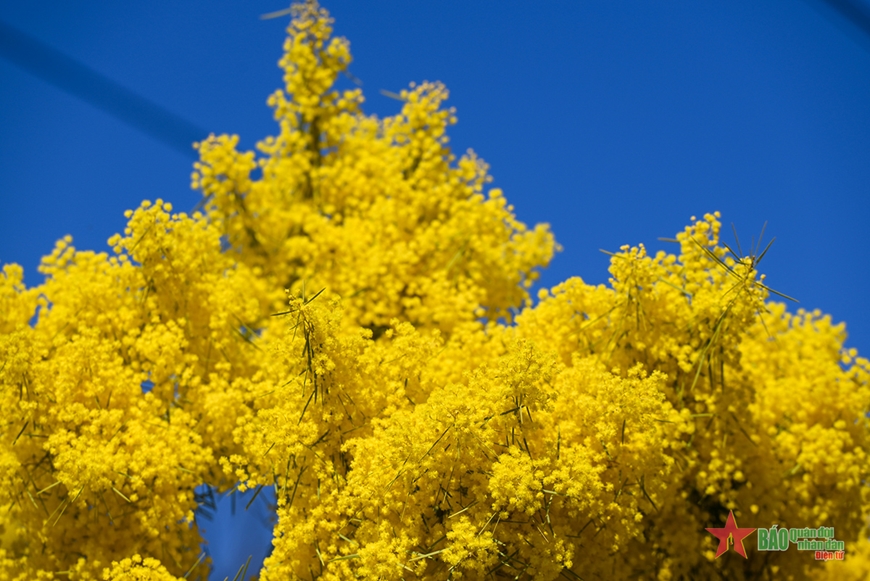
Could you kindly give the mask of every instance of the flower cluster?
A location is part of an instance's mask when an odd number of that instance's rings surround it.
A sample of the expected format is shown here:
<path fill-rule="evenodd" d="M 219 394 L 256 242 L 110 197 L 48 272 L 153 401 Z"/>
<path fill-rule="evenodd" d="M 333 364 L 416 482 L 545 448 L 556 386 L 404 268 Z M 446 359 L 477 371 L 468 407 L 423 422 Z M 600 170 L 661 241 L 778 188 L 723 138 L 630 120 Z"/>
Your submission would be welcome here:
<path fill-rule="evenodd" d="M 27 289 L 19 266 L 7 264 L 0 275 L 0 405 L 7 413 L 0 429 L 0 579 L 159 580 L 207 578 L 209 562 L 200 552 L 197 488 L 205 483 L 221 491 L 273 488 L 277 499 L 273 549 L 261 573 L 261 579 L 576 579 L 865 578 L 870 568 L 867 536 L 870 363 L 844 347 L 845 330 L 817 312 L 789 313 L 757 269 L 763 254 L 739 255 L 721 243 L 719 214 L 708 214 L 676 235 L 674 254 L 626 246 L 612 256 L 610 285 L 591 286 L 576 277 L 529 300 L 528 289 L 558 248 L 547 226 L 525 227 L 499 190 L 489 188 L 488 166 L 472 152 L 455 158 L 446 131 L 456 120 L 441 83 L 421 83 L 398 93 L 402 111 L 384 119 L 362 114 L 363 92 L 339 87 L 351 59 L 348 41 L 332 37 L 332 20 L 314 1 L 295 6 L 282 60 L 285 88 L 268 99 L 280 129 L 251 152 L 238 151 L 238 136 L 212 136 L 201 143 L 192 185 L 203 193 L 203 212 L 177 213 L 162 199 L 127 212 L 127 230 L 110 238 L 111 255 L 76 250 L 67 236 L 41 264 L 45 283 Z M 716 539 L 703 533 L 731 511 L 747 526 L 832 526 L 848 545 L 846 562 L 821 567 L 794 554 L 770 553 L 747 561 L 715 557 Z"/>

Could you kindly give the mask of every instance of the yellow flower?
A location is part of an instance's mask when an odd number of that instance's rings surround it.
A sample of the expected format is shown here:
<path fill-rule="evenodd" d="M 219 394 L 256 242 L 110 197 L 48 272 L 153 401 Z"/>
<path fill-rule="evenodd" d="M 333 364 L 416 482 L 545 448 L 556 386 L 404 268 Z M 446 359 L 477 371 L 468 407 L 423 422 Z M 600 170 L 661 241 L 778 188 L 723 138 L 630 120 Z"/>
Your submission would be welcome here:
<path fill-rule="evenodd" d="M 40 264 L 45 283 L 26 289 L 19 265 L 5 265 L 0 276 L 0 404 L 6 413 L 0 436 L 0 579 L 155 580 L 206 577 L 208 564 L 200 555 L 196 488 L 206 482 L 220 491 L 275 488 L 278 520 L 261 579 L 484 579 L 498 575 L 522 579 L 715 579 L 746 576 L 745 562 L 715 558 L 715 539 L 701 532 L 733 510 L 746 526 L 834 526 L 849 555 L 842 569 L 780 556 L 749 561 L 753 576 L 864 578 L 869 564 L 865 527 L 868 514 L 870 363 L 844 347 L 845 329 L 818 312 L 787 312 L 757 270 L 759 257 L 735 256 L 719 240 L 719 214 L 707 214 L 677 234 L 675 254 L 626 246 L 612 256 L 609 285 L 591 286 L 578 277 L 541 292 L 533 307 L 527 290 L 558 248 L 546 224 L 529 228 L 519 221 L 500 190 L 489 188 L 488 165 L 471 151 L 457 158 L 448 146 L 447 129 L 457 121 L 442 83 L 412 84 L 400 93 L 401 111 L 383 119 L 362 113 L 362 90 L 339 91 L 334 84 L 352 61 L 348 41 L 332 37 L 332 19 L 314 1 L 295 6 L 283 55 L 284 87 L 269 98 L 279 129 L 253 152 L 238 151 L 238 136 L 211 136 L 200 144 L 191 184 L 204 195 L 203 213 L 178 213 L 160 199 L 126 212 L 127 227 L 109 240 L 112 256 L 77 250 L 66 236 Z"/>

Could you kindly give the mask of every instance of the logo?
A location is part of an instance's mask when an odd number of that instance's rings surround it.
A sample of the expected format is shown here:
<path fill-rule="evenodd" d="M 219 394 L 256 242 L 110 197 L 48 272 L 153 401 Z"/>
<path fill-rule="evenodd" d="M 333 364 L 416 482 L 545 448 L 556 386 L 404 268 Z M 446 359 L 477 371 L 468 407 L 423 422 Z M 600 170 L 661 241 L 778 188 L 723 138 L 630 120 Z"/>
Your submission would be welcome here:
<path fill-rule="evenodd" d="M 758 528 L 758 551 L 786 551 L 790 545 L 795 545 L 799 551 L 813 551 L 817 560 L 843 560 L 845 556 L 845 543 L 834 538 L 834 528 L 823 526 L 815 528 L 802 528 L 778 529 L 778 525 L 774 525 L 768 529 Z"/>
<path fill-rule="evenodd" d="M 778 528 L 778 524 L 767 528 L 739 528 L 731 510 L 723 528 L 706 528 L 707 531 L 720 540 L 715 557 L 718 558 L 725 553 L 733 546 L 734 550 L 744 558 L 748 558 L 743 542 L 748 536 L 757 530 L 757 550 L 762 552 L 773 551 L 786 551 L 792 544 L 800 551 L 813 551 L 816 560 L 845 560 L 845 543 L 834 538 L 834 527 L 821 526 L 816 528 Z"/>
<path fill-rule="evenodd" d="M 719 539 L 719 545 L 716 554 L 716 559 L 729 550 L 729 545 L 733 545 L 736 552 L 745 558 L 748 558 L 743 544 L 743 540 L 755 531 L 755 528 L 741 528 L 737 527 L 735 518 L 731 510 L 726 521 L 726 526 L 722 528 L 707 528 L 705 529 Z"/>

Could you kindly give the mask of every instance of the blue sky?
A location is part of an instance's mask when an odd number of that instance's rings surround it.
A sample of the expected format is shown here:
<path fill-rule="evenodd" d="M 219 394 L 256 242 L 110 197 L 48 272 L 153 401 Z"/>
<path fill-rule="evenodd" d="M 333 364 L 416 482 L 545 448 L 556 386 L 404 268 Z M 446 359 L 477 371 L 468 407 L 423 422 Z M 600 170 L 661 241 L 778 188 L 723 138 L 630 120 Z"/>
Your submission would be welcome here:
<path fill-rule="evenodd" d="M 820 0 L 636 1 L 541 2 L 360 2 L 337 0 L 325 4 L 336 19 L 336 32 L 350 39 L 355 59 L 350 71 L 363 82 L 367 112 L 392 115 L 400 104 L 379 94 L 379 90 L 399 91 L 412 81 L 439 80 L 447 84 L 460 121 L 450 134 L 456 151 L 472 148 L 491 164 L 491 173 L 525 223 L 549 222 L 563 248 L 541 280 L 548 287 L 576 274 L 593 283 L 606 282 L 608 258 L 598 250 L 643 242 L 651 249 L 669 248 L 657 238 L 672 236 L 694 216 L 719 209 L 725 224 L 735 223 L 744 250 L 765 224 L 777 241 L 761 266 L 771 286 L 848 324 L 848 345 L 870 353 L 870 310 L 866 306 L 870 236 L 870 37 Z M 260 20 L 258 16 L 287 6 L 275 1 L 52 2 L 0 4 L 0 20 L 42 41 L 205 131 L 239 134 L 245 148 L 276 131 L 265 97 L 282 83 L 277 64 L 287 19 Z M 189 187 L 192 155 L 171 147 L 0 58 L 0 263 L 22 263 L 29 285 L 41 282 L 35 266 L 58 238 L 71 233 L 79 249 L 107 250 L 106 239 L 124 228 L 123 211 L 146 199 L 163 198 L 186 210 L 199 200 Z M 233 575 L 259 537 L 237 518 L 226 525 L 222 509 L 210 535 L 219 551 L 217 579 Z"/>

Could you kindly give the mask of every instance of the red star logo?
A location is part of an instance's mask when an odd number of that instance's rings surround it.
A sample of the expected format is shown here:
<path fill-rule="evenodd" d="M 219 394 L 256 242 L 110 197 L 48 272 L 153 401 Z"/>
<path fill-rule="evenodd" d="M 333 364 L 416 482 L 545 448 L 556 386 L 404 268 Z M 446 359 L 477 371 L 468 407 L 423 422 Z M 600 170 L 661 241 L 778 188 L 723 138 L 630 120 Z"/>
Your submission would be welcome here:
<path fill-rule="evenodd" d="M 720 540 L 716 555 L 716 559 L 729 550 L 729 542 L 734 545 L 735 552 L 747 559 L 747 555 L 743 544 L 743 540 L 757 529 L 753 528 L 738 528 L 732 511 L 730 511 L 724 528 L 707 528 L 705 529 Z"/>

